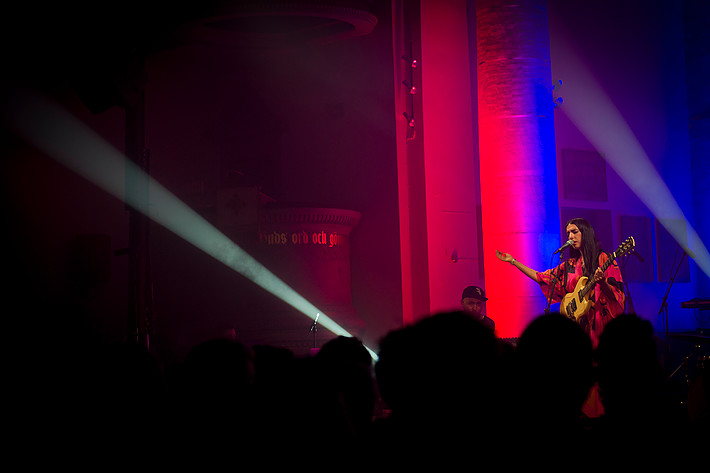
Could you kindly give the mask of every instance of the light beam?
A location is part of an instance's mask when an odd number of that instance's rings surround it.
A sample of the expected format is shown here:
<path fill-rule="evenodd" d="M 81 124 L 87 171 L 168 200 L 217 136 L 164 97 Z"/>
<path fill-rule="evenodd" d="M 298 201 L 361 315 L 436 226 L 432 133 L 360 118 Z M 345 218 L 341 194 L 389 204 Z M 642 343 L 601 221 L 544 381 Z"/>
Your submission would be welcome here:
<path fill-rule="evenodd" d="M 562 110 L 585 136 L 613 169 L 646 206 L 679 244 L 691 257 L 695 256 L 695 263 L 710 278 L 710 255 L 707 248 L 696 231 L 688 221 L 670 190 L 639 143 L 634 134 L 616 107 L 593 78 L 592 74 L 568 47 L 566 41 L 560 41 L 559 47 L 563 52 L 563 56 L 568 63 L 568 70 L 576 74 L 564 81 L 579 91 L 572 99 L 566 100 Z M 680 220 L 687 223 L 687 246 L 685 228 L 672 224 Z"/>
<path fill-rule="evenodd" d="M 352 337 L 352 335 L 227 237 L 153 178 L 145 175 L 142 170 L 75 117 L 50 100 L 28 91 L 15 90 L 7 99 L 3 111 L 3 119 L 16 133 L 60 163 L 124 202 L 253 282 L 265 290 L 312 319 L 318 316 L 319 324 L 338 336 Z M 148 180 L 151 199 L 148 203 L 125 191 L 124 175 L 129 172 Z M 366 347 L 375 361 L 378 357 L 372 350 Z"/>

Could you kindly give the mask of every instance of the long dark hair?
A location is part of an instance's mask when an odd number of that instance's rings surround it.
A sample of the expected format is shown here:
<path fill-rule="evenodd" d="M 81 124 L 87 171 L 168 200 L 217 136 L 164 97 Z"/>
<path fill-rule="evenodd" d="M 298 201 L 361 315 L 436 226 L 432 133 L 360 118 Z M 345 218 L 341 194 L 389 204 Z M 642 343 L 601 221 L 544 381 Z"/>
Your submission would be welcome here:
<path fill-rule="evenodd" d="M 599 255 L 602 251 L 600 243 L 597 239 L 592 225 L 585 218 L 572 218 L 565 224 L 565 234 L 567 227 L 571 224 L 575 224 L 582 234 L 581 245 L 580 251 L 574 248 L 570 248 L 570 258 L 577 258 L 582 257 L 584 262 L 584 268 L 583 272 L 584 276 L 590 277 L 596 270 L 599 265 Z"/>

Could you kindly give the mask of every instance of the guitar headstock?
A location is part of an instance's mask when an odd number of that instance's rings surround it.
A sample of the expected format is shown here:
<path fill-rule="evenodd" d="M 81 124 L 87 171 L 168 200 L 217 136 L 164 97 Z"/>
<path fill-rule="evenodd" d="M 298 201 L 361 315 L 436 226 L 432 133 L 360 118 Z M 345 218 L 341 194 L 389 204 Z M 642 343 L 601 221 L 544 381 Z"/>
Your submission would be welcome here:
<path fill-rule="evenodd" d="M 629 237 L 622 242 L 614 253 L 614 257 L 618 257 L 632 250 L 635 246 L 635 241 L 633 237 Z"/>

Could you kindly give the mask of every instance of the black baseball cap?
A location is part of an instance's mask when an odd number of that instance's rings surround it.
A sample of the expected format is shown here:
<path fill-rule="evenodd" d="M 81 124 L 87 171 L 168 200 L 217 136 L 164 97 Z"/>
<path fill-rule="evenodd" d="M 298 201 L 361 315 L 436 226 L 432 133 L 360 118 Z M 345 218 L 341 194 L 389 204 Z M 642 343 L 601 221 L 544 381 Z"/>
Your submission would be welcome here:
<path fill-rule="evenodd" d="M 462 296 L 462 300 L 466 298 L 472 298 L 477 299 L 481 301 L 486 301 L 489 299 L 485 296 L 485 292 L 480 287 L 476 286 L 469 286 L 464 289 Z"/>

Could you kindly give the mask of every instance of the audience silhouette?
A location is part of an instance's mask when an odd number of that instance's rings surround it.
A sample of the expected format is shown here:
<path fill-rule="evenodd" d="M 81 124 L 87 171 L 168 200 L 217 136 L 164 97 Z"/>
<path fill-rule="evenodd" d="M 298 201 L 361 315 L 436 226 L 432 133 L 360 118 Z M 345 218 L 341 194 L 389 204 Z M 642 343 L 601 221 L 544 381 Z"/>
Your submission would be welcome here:
<path fill-rule="evenodd" d="M 322 410 L 325 415 L 323 419 L 329 426 L 327 432 L 338 437 L 345 443 L 360 442 L 368 431 L 373 417 L 376 399 L 375 383 L 372 370 L 373 359 L 359 339 L 340 336 L 325 343 L 315 356 L 315 368 L 319 381 L 320 390 L 318 397 L 321 401 Z"/>
<path fill-rule="evenodd" d="M 338 336 L 330 340 L 313 356 L 297 356 L 289 349 L 265 345 L 249 347 L 237 340 L 224 338 L 207 340 L 193 347 L 176 369 L 166 370 L 149 351 L 135 344 L 92 344 L 71 331 L 62 333 L 63 339 L 48 337 L 31 358 L 37 393 L 44 383 L 56 391 L 34 414 L 56 425 L 72 422 L 94 435 L 116 439 L 131 428 L 147 444 L 162 441 L 177 448 L 211 447 L 216 452 L 238 452 L 256 459 L 263 468 L 290 466 L 296 457 L 307 463 L 342 464 L 341 469 L 429 467 L 457 468 L 483 454 L 491 458 L 514 451 L 518 456 L 509 461 L 533 464 L 546 462 L 551 454 L 559 461 L 577 461 L 602 444 L 609 458 L 671 436 L 668 447 L 707 426 L 707 415 L 692 425 L 668 386 L 651 324 L 637 315 L 621 314 L 607 324 L 595 351 L 580 325 L 559 314 L 538 315 L 511 345 L 462 312 L 436 313 L 386 334 L 380 342 L 376 363 L 359 338 Z M 594 383 L 598 384 L 605 415 L 593 421 L 584 417 L 582 407 Z M 707 399 L 693 401 L 696 412 L 707 412 Z M 147 418 L 151 425 L 150 432 L 134 428 Z M 379 404 L 387 408 L 382 414 L 375 407 Z"/>
<path fill-rule="evenodd" d="M 634 314 L 621 314 L 611 321 L 606 327 L 600 338 L 595 354 L 600 395 L 605 410 L 598 429 L 599 436 L 608 439 L 622 451 L 627 450 L 630 445 L 646 446 L 664 437 L 669 440 L 668 446 L 674 441 L 684 423 L 677 415 L 678 410 L 673 399 L 659 358 L 657 345 L 650 322 Z"/>
<path fill-rule="evenodd" d="M 373 429 L 373 447 L 379 463 L 392 466 L 401 465 L 419 466 L 430 464 L 457 466 L 460 461 L 469 459 L 471 446 L 475 445 L 483 451 L 496 445 L 500 431 L 501 396 L 503 392 L 502 359 L 498 341 L 490 330 L 462 312 L 440 313 L 390 333 L 382 340 L 376 370 L 376 377 L 382 398 L 392 411 L 390 416 L 377 422 Z"/>
<path fill-rule="evenodd" d="M 582 414 L 582 407 L 594 382 L 592 342 L 590 338 L 576 322 L 557 313 L 538 316 L 529 324 L 517 341 L 511 379 L 513 398 L 509 412 L 513 415 L 514 435 L 518 444 L 531 454 L 549 455 L 548 447 L 553 444 L 559 455 L 568 456 L 577 452 L 581 444 L 585 443 L 585 427 Z"/>
<path fill-rule="evenodd" d="M 253 356 L 250 349 L 238 341 L 225 338 L 219 338 L 205 341 L 192 348 L 186 357 L 179 382 L 179 398 L 182 409 L 181 417 L 192 430 L 203 428 L 211 429 L 222 424 L 237 426 L 250 422 L 251 406 L 253 401 L 252 388 L 254 377 Z M 239 430 L 235 429 L 228 429 L 225 433 L 229 435 Z"/>

